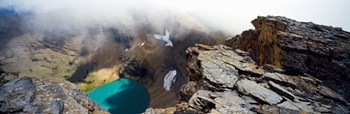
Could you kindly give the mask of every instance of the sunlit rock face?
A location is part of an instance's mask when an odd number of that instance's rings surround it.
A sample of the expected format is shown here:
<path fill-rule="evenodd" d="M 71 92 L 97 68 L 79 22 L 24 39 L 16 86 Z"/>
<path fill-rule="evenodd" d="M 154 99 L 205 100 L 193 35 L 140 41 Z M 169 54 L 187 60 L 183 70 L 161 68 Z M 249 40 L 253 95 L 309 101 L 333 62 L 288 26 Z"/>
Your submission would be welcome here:
<path fill-rule="evenodd" d="M 349 61 L 350 55 L 350 33 L 341 28 L 316 24 L 311 22 L 299 22 L 295 20 L 283 17 L 275 16 L 269 16 L 265 17 L 259 17 L 251 22 L 255 26 L 255 30 L 249 30 L 245 31 L 240 35 L 238 35 L 227 40 L 226 45 L 244 50 L 250 53 L 251 57 L 260 65 L 269 64 L 273 65 L 277 67 L 286 69 L 286 72 L 290 74 L 309 74 L 323 80 L 323 84 L 330 86 L 333 89 L 347 96 L 344 96 L 349 100 L 350 96 L 346 92 L 350 90 L 349 80 L 350 82 L 350 65 Z"/>
<path fill-rule="evenodd" d="M 201 44 L 197 44 L 193 47 L 188 48 L 186 57 L 188 60 L 186 68 L 187 72 L 188 82 L 181 87 L 179 94 L 179 99 L 180 103 L 172 107 L 162 108 L 150 108 L 146 110 L 145 114 L 180 113 L 184 112 L 199 113 L 221 113 L 225 114 L 232 113 L 274 113 L 278 114 L 291 113 L 350 113 L 350 105 L 347 92 L 349 90 L 348 81 L 348 74 L 344 74 L 349 71 L 347 66 L 348 62 L 349 43 L 348 38 L 349 32 L 344 31 L 340 28 L 319 25 L 309 22 L 300 22 L 283 17 L 266 16 L 268 17 L 259 17 L 251 22 L 257 29 L 245 31 L 240 35 L 227 39 L 224 45 L 209 46 Z"/>
<path fill-rule="evenodd" d="M 349 113 L 349 102 L 344 99 L 344 95 L 335 91 L 328 86 L 323 84 L 322 81 L 310 75 L 302 75 L 304 74 L 294 75 L 287 74 L 284 70 L 274 66 L 258 66 L 250 56 L 249 58 L 249 53 L 238 49 L 233 49 L 229 47 L 221 45 L 214 46 L 200 45 L 194 47 L 188 48 L 187 52 L 189 61 L 187 66 L 188 72 L 189 82 L 182 86 L 179 94 L 181 103 L 171 107 L 161 109 L 157 108 L 150 108 L 146 110 L 145 114 L 179 113 L 183 112 L 200 113 L 216 113 L 229 114 L 240 113 L 244 114 L 265 113 L 274 113 L 278 114 L 291 113 L 295 114 L 306 113 Z"/>

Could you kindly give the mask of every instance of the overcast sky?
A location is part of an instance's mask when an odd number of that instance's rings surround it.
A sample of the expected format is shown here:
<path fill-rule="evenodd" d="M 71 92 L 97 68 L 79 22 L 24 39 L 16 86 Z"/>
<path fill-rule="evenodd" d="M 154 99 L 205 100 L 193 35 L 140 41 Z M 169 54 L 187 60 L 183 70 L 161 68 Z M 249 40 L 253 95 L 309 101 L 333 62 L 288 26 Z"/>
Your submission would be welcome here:
<path fill-rule="evenodd" d="M 132 17 L 136 11 L 140 15 L 145 15 L 148 19 L 160 22 L 158 18 L 162 18 L 167 14 L 162 14 L 162 11 L 169 11 L 174 13 L 169 15 L 185 14 L 194 17 L 197 21 L 213 28 L 223 30 L 229 33 L 236 34 L 240 33 L 242 31 L 253 27 L 250 23 L 250 21 L 258 16 L 274 15 L 277 16 L 284 16 L 301 21 L 312 22 L 325 25 L 329 25 L 337 27 L 341 27 L 345 30 L 350 31 L 350 0 L 238 0 L 158 0 L 0 0 L 0 7 L 12 7 L 17 11 L 28 11 L 39 15 L 34 19 L 42 21 L 51 16 L 50 21 L 55 21 L 55 18 L 61 18 L 70 19 L 72 23 L 79 23 L 79 25 L 90 24 L 98 21 L 103 20 L 107 23 L 114 21 L 120 21 L 120 23 L 134 23 Z M 41 24 L 50 24 L 56 22 L 41 22 Z M 190 20 L 187 18 L 182 18 L 185 20 Z"/>

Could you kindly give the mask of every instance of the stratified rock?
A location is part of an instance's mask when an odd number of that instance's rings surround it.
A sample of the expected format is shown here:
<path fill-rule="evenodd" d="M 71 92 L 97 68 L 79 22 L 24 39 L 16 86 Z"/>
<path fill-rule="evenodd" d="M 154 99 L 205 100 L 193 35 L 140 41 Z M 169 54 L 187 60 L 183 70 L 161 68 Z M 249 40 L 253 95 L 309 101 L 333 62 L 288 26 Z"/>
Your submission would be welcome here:
<path fill-rule="evenodd" d="M 10 113 L 11 112 L 15 112 L 21 110 L 27 105 L 31 102 L 32 102 L 35 96 L 34 90 L 34 86 L 35 86 L 32 79 L 28 77 L 23 77 L 25 78 L 19 78 L 7 83 L 4 85 L 3 86 L 0 91 L 0 112 L 6 112 Z"/>
<path fill-rule="evenodd" d="M 300 110 L 299 107 L 295 106 L 295 105 L 288 101 L 284 101 L 286 102 L 281 103 L 276 106 L 281 107 L 293 110 Z"/>
<path fill-rule="evenodd" d="M 193 94 L 199 90 L 204 89 L 200 84 L 194 81 L 191 81 L 187 83 L 182 86 L 179 93 L 180 96 L 180 100 L 183 101 L 187 101 L 191 98 Z"/>
<path fill-rule="evenodd" d="M 338 100 L 343 102 L 346 103 L 346 100 L 342 97 L 343 96 L 337 93 L 331 89 L 327 87 L 323 86 L 319 86 L 318 89 L 319 89 L 319 93 L 325 96 Z"/>
<path fill-rule="evenodd" d="M 143 113 L 141 114 L 201 114 L 197 111 L 189 108 L 187 103 L 180 103 L 182 104 L 178 104 L 174 107 L 168 107 L 163 109 L 161 108 L 151 108 L 145 109 L 147 110 Z"/>
<path fill-rule="evenodd" d="M 269 81 L 269 86 L 270 84 L 271 89 L 284 96 L 293 101 L 296 100 L 296 97 L 290 92 L 284 89 L 284 88 L 277 84 L 272 81 Z"/>
<path fill-rule="evenodd" d="M 190 81 L 182 87 L 179 97 L 180 97 L 181 101 L 188 102 L 190 108 L 203 113 L 244 113 L 238 111 L 246 110 L 250 113 L 290 113 L 319 113 L 340 111 L 344 112 L 348 110 L 349 104 L 343 100 L 341 95 L 329 88 L 323 88 L 322 81 L 315 78 L 309 75 L 298 75 L 298 76 L 287 74 L 283 71 L 271 66 L 268 70 L 263 70 L 267 67 L 260 67 L 254 64 L 255 62 L 250 58 L 248 53 L 240 50 L 234 50 L 226 46 L 219 45 L 211 48 L 200 46 L 202 47 L 192 47 L 187 50 L 189 62 L 188 64 L 189 76 Z M 226 102 L 234 102 L 237 104 L 231 104 Z"/>
<path fill-rule="evenodd" d="M 205 82 L 203 86 L 214 90 L 232 89 L 237 81 L 239 77 L 238 72 L 243 71 L 241 72 L 246 72 L 259 75 L 263 73 L 263 69 L 258 69 L 258 66 L 256 66 L 254 61 L 250 58 L 246 52 L 238 50 L 232 51 L 228 50 L 231 48 L 225 46 L 219 45 L 221 46 L 215 46 L 209 50 L 206 48 L 207 51 L 200 51 L 201 47 L 197 47 L 189 48 L 187 51 L 189 59 L 196 63 L 189 62 L 188 68 L 189 76 L 190 81 L 197 81 L 203 79 L 204 83 Z"/>
<path fill-rule="evenodd" d="M 26 77 L 22 77 L 11 81 L 2 86 L 0 90 L 0 113 L 43 113 L 58 114 L 65 113 L 84 114 L 97 112 L 104 113 L 108 113 L 103 108 L 93 101 L 82 91 L 75 85 L 69 82 L 62 80 L 51 78 L 52 79 L 42 78 Z"/>
<path fill-rule="evenodd" d="M 282 97 L 276 93 L 256 83 L 256 82 L 245 79 L 243 79 L 238 82 L 237 81 L 237 85 L 238 91 L 239 91 L 247 95 L 251 95 L 257 98 L 262 101 L 266 102 L 272 105 L 275 104 L 279 103 L 282 99 Z"/>
<path fill-rule="evenodd" d="M 244 95 L 242 96 L 241 96 L 245 101 L 251 104 L 258 104 L 260 103 L 253 98 L 249 96 Z"/>
<path fill-rule="evenodd" d="M 203 113 L 227 114 L 240 113 L 286 114 L 315 113 L 349 113 L 350 105 L 343 97 L 348 96 L 347 91 L 343 91 L 349 76 L 349 41 L 343 40 L 348 38 L 349 33 L 341 30 L 341 29 L 300 22 L 282 17 L 260 17 L 252 22 L 257 29 L 245 31 L 242 34 L 230 39 L 225 43 L 231 47 L 219 45 L 211 47 L 203 44 L 198 44 L 193 47 L 186 49 L 188 62 L 187 68 L 188 78 L 188 83 L 184 85 L 180 91 L 179 98 L 182 102 L 187 102 L 189 106 L 187 108 Z M 318 75 L 317 70 L 321 70 Z"/>
<path fill-rule="evenodd" d="M 307 114 L 307 112 L 297 111 L 299 110 L 293 110 L 281 107 L 279 107 L 268 105 L 262 105 L 262 106 L 254 108 L 253 110 L 256 112 L 264 114 L 305 114 L 303 113 Z"/>
<path fill-rule="evenodd" d="M 212 92 L 204 90 L 200 90 L 196 93 L 195 93 L 189 101 L 189 106 L 197 110 L 201 111 L 205 113 L 215 113 L 213 112 L 225 114 L 232 113 L 230 114 L 237 113 L 243 113 L 245 114 L 250 113 L 254 113 L 248 110 L 253 107 L 249 107 L 249 103 L 245 102 L 245 100 L 239 97 L 236 93 L 231 91 L 221 92 Z"/>
<path fill-rule="evenodd" d="M 302 75 L 306 73 L 323 80 L 323 83 L 339 93 L 344 94 L 349 102 L 350 96 L 347 92 L 350 91 L 350 69 L 350 32 L 344 31 L 340 28 L 329 26 L 320 25 L 310 22 L 301 22 L 283 17 L 277 16 L 267 16 L 265 17 L 259 17 L 251 22 L 255 26 L 255 30 L 249 30 L 245 31 L 241 34 L 227 40 L 226 45 L 249 52 L 251 56 L 259 65 L 270 64 L 283 69 L 289 74 L 300 74 Z"/>
<path fill-rule="evenodd" d="M 233 88 L 235 83 L 238 79 L 237 74 L 238 76 L 238 71 L 232 66 L 224 64 L 224 62 L 216 60 L 215 61 L 216 56 L 214 54 L 215 54 L 217 53 L 213 53 L 207 52 L 209 53 L 204 52 L 200 54 L 198 58 L 201 60 L 201 67 L 203 70 L 203 74 L 202 74 L 205 79 L 205 81 L 209 81 L 208 84 L 211 84 L 206 87 L 215 86 L 212 88 L 217 88 L 221 87 L 226 88 Z M 205 58 L 207 57 L 213 57 L 211 58 Z M 209 54 L 213 54 L 212 56 Z"/>
<path fill-rule="evenodd" d="M 297 77 L 294 77 L 278 73 L 272 73 L 268 72 L 264 74 L 263 73 L 263 78 L 265 78 L 267 80 L 272 80 L 277 82 L 282 83 L 285 85 L 291 86 L 293 87 L 297 87 L 298 83 L 297 85 L 297 81 L 295 81 L 295 78 Z"/>

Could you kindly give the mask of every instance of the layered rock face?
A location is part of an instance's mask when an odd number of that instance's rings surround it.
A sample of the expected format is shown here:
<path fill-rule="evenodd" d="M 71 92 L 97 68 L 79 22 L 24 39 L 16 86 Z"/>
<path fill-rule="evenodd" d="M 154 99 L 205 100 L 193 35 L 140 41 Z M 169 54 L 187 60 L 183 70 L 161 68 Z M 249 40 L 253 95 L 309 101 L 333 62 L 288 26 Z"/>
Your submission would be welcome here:
<path fill-rule="evenodd" d="M 184 105 L 163 109 L 148 109 L 145 113 L 166 113 L 170 112 L 179 113 L 221 113 L 225 114 L 232 113 L 271 113 L 275 114 L 296 113 L 349 113 L 350 105 L 348 101 L 349 79 L 350 66 L 349 62 L 350 56 L 350 33 L 338 28 L 297 21 L 283 17 L 278 17 L 268 16 L 266 17 L 259 17 L 252 22 L 256 29 L 244 31 L 242 34 L 228 39 L 225 43 L 226 46 L 219 45 L 213 47 L 199 44 L 187 50 L 187 57 L 188 61 L 187 70 L 189 82 L 182 86 L 179 95 L 180 100 Z"/>
<path fill-rule="evenodd" d="M 333 89 L 342 94 L 349 100 L 350 96 L 348 93 L 350 87 L 348 82 L 350 82 L 350 33 L 339 28 L 315 24 L 311 22 L 301 22 L 283 17 L 266 16 L 268 17 L 259 17 L 251 22 L 255 26 L 255 30 L 249 30 L 245 31 L 240 35 L 231 38 L 226 41 L 226 45 L 249 52 L 253 60 L 255 60 L 259 65 L 270 64 L 282 69 L 286 70 L 286 73 L 295 75 L 300 74 L 308 74 L 314 76 L 323 81 L 322 84 L 329 86 Z"/>
<path fill-rule="evenodd" d="M 187 109 L 182 107 L 173 109 L 174 112 L 183 110 L 194 111 L 198 113 L 221 113 L 225 114 L 232 113 L 315 113 L 349 113 L 349 108 L 350 104 L 346 101 L 342 95 L 334 91 L 328 87 L 321 84 L 322 81 L 311 76 L 303 75 L 291 75 L 283 74 L 284 70 L 270 65 L 270 66 L 258 67 L 253 60 L 249 57 L 249 53 L 237 49 L 235 50 L 221 45 L 212 47 L 203 45 L 196 45 L 198 46 L 187 49 L 189 62 L 188 66 L 189 82 L 182 87 L 180 94 L 181 101 L 188 103 Z M 159 109 L 153 110 L 148 109 L 149 112 L 160 112 L 163 111 Z M 163 112 L 167 110 L 164 108 Z"/>
<path fill-rule="evenodd" d="M 75 85 L 69 82 L 63 80 L 50 78 L 50 79 L 43 78 L 24 77 L 15 79 L 3 85 L 0 89 L 0 113 L 42 113 L 59 114 L 63 113 L 76 114 L 99 113 L 108 113 L 99 105 L 93 101 L 81 90 Z"/>

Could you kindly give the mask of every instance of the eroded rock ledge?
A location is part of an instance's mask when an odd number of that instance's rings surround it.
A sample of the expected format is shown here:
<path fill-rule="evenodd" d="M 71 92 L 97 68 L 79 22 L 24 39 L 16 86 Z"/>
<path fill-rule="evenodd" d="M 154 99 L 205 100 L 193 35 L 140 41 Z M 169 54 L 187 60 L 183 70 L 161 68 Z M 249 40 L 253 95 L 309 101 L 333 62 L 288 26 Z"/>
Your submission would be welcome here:
<path fill-rule="evenodd" d="M 273 66 L 268 66 L 260 67 L 249 57 L 249 53 L 221 45 L 212 47 L 203 45 L 198 45 L 187 50 L 189 62 L 187 67 L 189 79 L 189 82 L 182 87 L 180 93 L 180 100 L 182 104 L 175 107 L 164 109 L 148 109 L 145 113 L 167 113 L 171 112 L 178 113 L 221 113 L 225 114 L 234 113 L 321 113 L 349 113 L 349 108 L 350 104 L 345 100 L 343 96 L 324 85 L 322 85 L 322 81 L 309 75 L 289 75 L 283 74 L 284 70 Z"/>
<path fill-rule="evenodd" d="M 64 113 L 69 114 L 78 114 L 99 113 L 103 114 L 108 112 L 103 109 L 102 107 L 93 101 L 81 90 L 74 84 L 64 80 L 49 78 L 21 77 L 23 78 L 15 79 L 3 85 L 0 89 L 0 113 L 25 113 L 38 114 L 42 113 L 47 114 L 60 114 Z"/>
<path fill-rule="evenodd" d="M 187 50 L 187 56 L 188 62 L 187 69 L 189 82 L 182 86 L 179 97 L 182 104 L 175 107 L 164 109 L 148 109 L 145 113 L 167 113 L 171 112 L 178 113 L 221 113 L 225 114 L 232 113 L 278 113 L 282 114 L 289 113 L 297 114 L 302 113 L 350 113 L 349 95 L 350 69 L 350 33 L 342 30 L 341 28 L 334 28 L 330 26 L 317 25 L 311 22 L 300 22 L 283 17 L 276 16 L 269 16 L 265 17 L 259 17 L 251 22 L 257 29 L 244 31 L 242 34 L 228 39 L 225 43 L 228 47 L 220 45 L 213 47 L 199 44 Z"/>
<path fill-rule="evenodd" d="M 350 98 L 350 94 L 347 92 L 350 91 L 350 32 L 343 31 L 342 28 L 320 25 L 310 22 L 299 22 L 295 20 L 283 17 L 275 16 L 268 16 L 266 17 L 259 17 L 251 22 L 255 26 L 255 30 L 249 30 L 245 31 L 240 35 L 231 38 L 226 41 L 227 46 L 239 49 L 249 52 L 252 59 L 256 61 L 258 65 L 270 64 L 285 70 L 287 74 L 291 74 L 295 75 L 300 74 L 309 74 L 323 81 L 322 84 L 326 85 L 343 95 L 349 102 Z"/>

